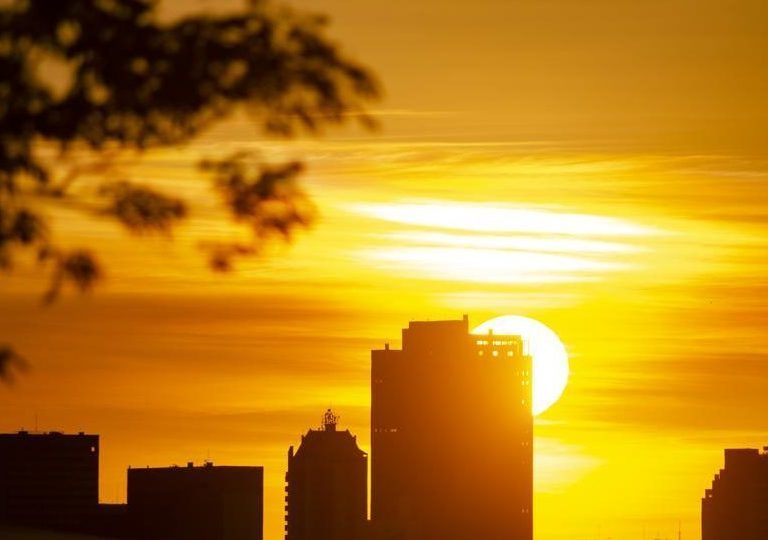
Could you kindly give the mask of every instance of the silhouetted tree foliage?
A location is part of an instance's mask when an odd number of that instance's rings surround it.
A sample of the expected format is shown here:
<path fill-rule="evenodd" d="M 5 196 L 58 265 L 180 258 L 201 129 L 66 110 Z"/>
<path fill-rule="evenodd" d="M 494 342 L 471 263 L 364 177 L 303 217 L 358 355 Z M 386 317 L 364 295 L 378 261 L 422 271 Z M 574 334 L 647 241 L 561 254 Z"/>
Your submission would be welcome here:
<path fill-rule="evenodd" d="M 22 371 L 27 369 L 27 363 L 25 359 L 18 355 L 10 346 L 4 345 L 0 345 L 0 379 L 10 383 L 14 380 L 15 372 Z"/>
<path fill-rule="evenodd" d="M 162 23 L 157 17 L 155 0 L 15 0 L 0 6 L 0 267 L 10 270 L 17 252 L 30 249 L 51 272 L 51 283 L 44 300 L 52 301 L 66 284 L 85 291 L 103 274 L 95 255 L 87 249 L 58 248 L 52 227 L 38 209 L 40 200 L 71 206 L 84 192 L 73 193 L 73 185 L 96 174 L 101 180 L 90 193 L 98 201 L 99 213 L 112 217 L 135 234 L 168 233 L 188 212 L 183 193 L 163 193 L 125 178 L 114 178 L 109 159 L 121 150 L 140 150 L 184 144 L 236 110 L 245 110 L 266 134 L 291 137 L 301 132 L 317 133 L 326 125 L 339 124 L 352 117 L 371 127 L 372 122 L 363 105 L 379 96 L 378 84 L 366 68 L 342 54 L 325 35 L 326 19 L 258 1 L 249 2 L 239 11 L 216 16 L 207 14 Z M 314 208 L 296 181 L 303 168 L 300 163 L 264 164 L 244 152 L 205 160 L 200 167 L 213 177 L 215 187 L 234 222 L 245 223 L 253 232 L 252 242 L 209 245 L 211 266 L 222 271 L 230 268 L 234 257 L 257 253 L 264 240 L 272 236 L 288 239 L 294 230 L 311 224 Z M 68 156 L 83 151 L 99 158 L 88 166 L 65 166 Z M 7 376 L 14 354 L 6 350 L 0 358 L 0 378 Z M 58 156 L 52 159 L 40 150 L 53 148 Z"/>
<path fill-rule="evenodd" d="M 215 269 L 228 270 L 233 256 L 253 254 L 265 238 L 276 234 L 289 240 L 293 229 L 299 226 L 309 226 L 314 216 L 314 206 L 298 184 L 297 178 L 304 168 L 301 162 L 290 162 L 278 165 L 261 164 L 249 159 L 248 153 L 238 153 L 219 161 L 203 160 L 200 168 L 211 173 L 217 190 L 222 196 L 228 211 L 234 221 L 248 224 L 256 241 L 249 244 L 234 243 L 211 246 L 212 264 Z"/>

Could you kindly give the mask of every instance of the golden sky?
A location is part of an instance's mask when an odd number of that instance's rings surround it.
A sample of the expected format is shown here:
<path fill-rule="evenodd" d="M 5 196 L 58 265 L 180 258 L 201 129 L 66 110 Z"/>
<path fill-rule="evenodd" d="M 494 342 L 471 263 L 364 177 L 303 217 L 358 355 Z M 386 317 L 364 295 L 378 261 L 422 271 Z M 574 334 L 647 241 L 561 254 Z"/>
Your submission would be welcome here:
<path fill-rule="evenodd" d="M 383 131 L 372 135 L 353 130 L 329 132 L 324 140 L 265 141 L 247 124 L 236 118 L 188 146 L 122 159 L 122 170 L 148 183 L 189 194 L 193 215 L 171 238 L 134 238 L 116 226 L 72 211 L 52 210 L 63 242 L 96 247 L 107 265 L 107 279 L 92 296 L 66 295 L 50 309 L 38 306 L 43 276 L 26 264 L 0 282 L 0 342 L 12 341 L 34 366 L 14 387 L 0 389 L 0 430 L 40 427 L 102 434 L 102 500 L 123 500 L 127 465 L 162 465 L 209 458 L 218 463 L 266 465 L 266 540 L 281 539 L 283 480 L 287 448 L 332 405 L 368 451 L 369 350 L 387 341 L 397 346 L 401 328 L 414 318 L 457 318 L 467 312 L 473 324 L 509 312 L 543 320 L 561 336 L 571 356 L 572 378 L 560 402 L 536 420 L 536 540 L 612 538 L 674 537 L 680 522 L 684 538 L 698 538 L 699 500 L 720 464 L 723 447 L 768 445 L 765 381 L 768 376 L 766 250 L 768 246 L 768 5 L 757 1 L 480 0 L 476 2 L 304 0 L 293 3 L 332 14 L 332 32 L 346 49 L 375 68 L 388 92 L 379 110 Z M 222 221 L 217 197 L 193 168 L 198 158 L 243 148 L 259 148 L 267 158 L 302 157 L 310 167 L 305 181 L 322 214 L 312 230 L 223 276 L 209 273 L 198 243 L 242 234 Z M 168 18 L 188 9 L 193 2 L 166 1 Z M 197 1 L 194 9 L 222 9 L 235 2 Z"/>

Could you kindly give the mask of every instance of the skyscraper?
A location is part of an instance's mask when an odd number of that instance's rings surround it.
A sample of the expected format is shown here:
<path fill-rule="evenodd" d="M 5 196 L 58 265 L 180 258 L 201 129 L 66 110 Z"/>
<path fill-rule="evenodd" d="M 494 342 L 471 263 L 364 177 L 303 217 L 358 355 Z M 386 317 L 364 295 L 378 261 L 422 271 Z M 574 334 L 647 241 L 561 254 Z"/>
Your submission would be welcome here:
<path fill-rule="evenodd" d="M 263 536 L 263 468 L 247 466 L 215 466 L 209 462 L 196 468 L 191 462 L 186 467 L 142 468 L 132 468 L 128 470 L 128 518 L 131 525 L 131 537 L 140 540 L 261 540 Z"/>
<path fill-rule="evenodd" d="M 524 353 L 520 336 L 470 335 L 466 316 L 461 320 L 413 322 L 402 333 L 402 350 L 385 349 L 372 351 L 372 524 L 377 537 L 404 540 L 438 539 L 443 540 L 532 540 L 532 480 L 531 358 Z"/>
<path fill-rule="evenodd" d="M 291 446 L 288 453 L 288 470 L 286 474 L 286 540 L 362 540 L 367 530 L 367 454 L 358 448 L 356 438 L 347 430 L 337 431 L 337 418 L 329 409 L 324 415 L 321 429 L 308 431 L 297 450 Z"/>
<path fill-rule="evenodd" d="M 82 434 L 70 435 L 58 432 L 32 433 L 23 431 L 12 434 L 0 434 L 0 522 L 5 522 L 74 531 L 83 529 L 98 511 L 98 482 L 99 436 Z"/>
<path fill-rule="evenodd" d="M 706 490 L 702 503 L 702 540 L 764 540 L 768 538 L 768 447 L 762 453 L 757 449 L 725 449 L 725 467 L 715 475 L 711 488 Z"/>

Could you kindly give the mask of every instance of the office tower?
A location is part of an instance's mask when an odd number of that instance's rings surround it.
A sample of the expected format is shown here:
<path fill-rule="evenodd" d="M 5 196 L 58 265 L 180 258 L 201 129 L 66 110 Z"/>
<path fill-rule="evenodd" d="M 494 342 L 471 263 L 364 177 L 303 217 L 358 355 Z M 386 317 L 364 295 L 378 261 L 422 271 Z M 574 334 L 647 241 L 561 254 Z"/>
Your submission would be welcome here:
<path fill-rule="evenodd" d="M 198 467 L 189 462 L 186 467 L 146 468 L 129 468 L 128 473 L 128 520 L 131 525 L 131 537 L 139 540 L 261 540 L 263 533 L 263 467 L 218 466 L 208 463 Z"/>
<path fill-rule="evenodd" d="M 291 445 L 288 454 L 288 470 L 286 476 L 286 540 L 360 540 L 365 536 L 367 528 L 367 454 L 359 449 L 355 437 L 347 430 L 337 431 L 337 417 L 328 409 L 323 418 L 323 424 L 319 430 L 308 430 L 296 452 Z"/>
<path fill-rule="evenodd" d="M 0 521 L 15 524 L 65 530 L 82 530 L 98 509 L 98 480 L 99 436 L 82 434 L 68 435 L 59 432 L 35 433 L 21 431 L 13 434 L 0 434 Z"/>
<path fill-rule="evenodd" d="M 531 358 L 524 353 L 520 336 L 470 335 L 466 315 L 463 320 L 412 322 L 402 332 L 402 350 L 385 349 L 372 351 L 372 495 L 371 517 L 374 532 L 378 538 L 402 540 L 532 540 L 532 480 Z"/>
<path fill-rule="evenodd" d="M 725 467 L 715 475 L 711 488 L 706 490 L 702 503 L 702 540 L 768 540 L 768 446 L 761 452 L 757 449 L 725 449 Z"/>

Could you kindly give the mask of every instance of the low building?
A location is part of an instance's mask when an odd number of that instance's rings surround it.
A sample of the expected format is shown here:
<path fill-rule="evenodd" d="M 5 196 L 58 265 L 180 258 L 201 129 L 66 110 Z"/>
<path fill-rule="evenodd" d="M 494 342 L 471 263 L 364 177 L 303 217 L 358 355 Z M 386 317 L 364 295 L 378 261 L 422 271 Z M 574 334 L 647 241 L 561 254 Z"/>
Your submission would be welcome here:
<path fill-rule="evenodd" d="M 702 503 L 702 540 L 768 540 L 768 446 L 761 451 L 757 449 L 725 449 L 725 465 L 714 478 L 711 488 L 706 490 Z"/>
<path fill-rule="evenodd" d="M 0 434 L 0 521 L 8 524 L 27 525 L 40 528 L 73 531 L 81 531 L 88 528 L 91 520 L 98 510 L 99 436 L 82 433 L 72 435 L 59 432 L 35 433 L 22 431 L 12 434 Z"/>
<path fill-rule="evenodd" d="M 217 466 L 207 462 L 202 466 L 196 466 L 189 462 L 186 467 L 146 468 L 129 468 L 127 485 L 128 519 L 131 529 L 131 537 L 140 540 L 263 540 L 263 467 Z"/>

